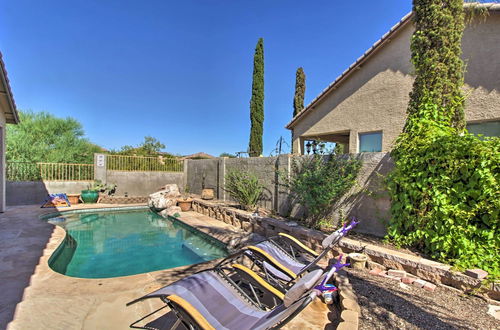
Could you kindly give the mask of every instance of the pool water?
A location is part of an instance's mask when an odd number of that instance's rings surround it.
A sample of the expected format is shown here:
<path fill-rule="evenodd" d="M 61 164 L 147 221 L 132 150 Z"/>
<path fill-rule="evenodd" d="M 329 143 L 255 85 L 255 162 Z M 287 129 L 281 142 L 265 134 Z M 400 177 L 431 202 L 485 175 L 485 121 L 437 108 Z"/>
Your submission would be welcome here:
<path fill-rule="evenodd" d="M 227 250 L 223 244 L 187 225 L 173 218 L 166 219 L 146 209 L 136 210 L 69 214 L 47 219 L 52 223 L 63 227 L 67 233 L 65 240 L 54 253 L 49 260 L 49 265 L 54 271 L 70 276 L 85 278 L 105 278 L 130 275 L 194 264 L 227 256 Z"/>

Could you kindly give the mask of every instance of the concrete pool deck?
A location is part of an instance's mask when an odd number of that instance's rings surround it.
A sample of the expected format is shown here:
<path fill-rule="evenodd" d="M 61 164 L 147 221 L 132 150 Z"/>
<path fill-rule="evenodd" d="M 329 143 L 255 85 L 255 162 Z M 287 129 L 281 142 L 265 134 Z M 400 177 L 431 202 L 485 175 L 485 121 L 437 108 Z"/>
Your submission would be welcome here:
<path fill-rule="evenodd" d="M 206 263 L 128 276 L 105 279 L 85 279 L 66 276 L 52 271 L 48 265 L 48 260 L 65 236 L 64 229 L 41 220 L 40 215 L 53 213 L 56 209 L 42 209 L 37 205 L 9 207 L 0 217 L 0 291 L 2 295 L 0 302 L 0 329 L 127 329 L 132 322 L 146 315 L 162 305 L 159 300 L 144 301 L 126 308 L 125 303 L 202 269 L 210 267 L 215 261 Z M 226 238 L 238 233 L 237 229 L 224 223 L 193 212 L 181 213 L 181 220 L 216 237 Z M 287 328 L 315 329 L 324 328 L 328 321 L 328 310 L 324 304 L 320 303 L 312 305 L 295 319 Z M 127 206 L 132 205 L 80 204 L 60 211 L 89 208 L 99 208 Z M 155 316 L 158 317 L 169 310 L 166 309 Z"/>

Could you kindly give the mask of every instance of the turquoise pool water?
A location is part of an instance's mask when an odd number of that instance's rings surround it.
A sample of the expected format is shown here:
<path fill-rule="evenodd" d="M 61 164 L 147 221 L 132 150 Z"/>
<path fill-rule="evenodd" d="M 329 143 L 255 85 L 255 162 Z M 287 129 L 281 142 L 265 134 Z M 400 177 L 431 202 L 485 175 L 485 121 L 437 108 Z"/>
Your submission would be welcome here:
<path fill-rule="evenodd" d="M 85 278 L 105 278 L 130 275 L 194 264 L 226 256 L 227 252 L 224 245 L 214 239 L 175 219 L 166 219 L 146 209 L 121 211 L 65 214 L 46 220 L 64 228 L 67 233 L 66 238 L 54 253 L 49 260 L 49 265 L 54 271 L 70 276 Z"/>

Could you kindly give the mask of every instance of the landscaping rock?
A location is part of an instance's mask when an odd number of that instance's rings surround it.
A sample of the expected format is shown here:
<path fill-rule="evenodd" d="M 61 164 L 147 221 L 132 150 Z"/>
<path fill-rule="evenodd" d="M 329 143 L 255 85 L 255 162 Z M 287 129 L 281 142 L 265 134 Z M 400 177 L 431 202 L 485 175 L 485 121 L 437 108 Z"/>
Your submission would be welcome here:
<path fill-rule="evenodd" d="M 424 287 L 424 286 L 427 282 L 423 280 L 419 279 L 415 280 L 412 284 L 417 287 L 421 288 Z"/>
<path fill-rule="evenodd" d="M 406 272 L 403 270 L 396 270 L 392 269 L 388 271 L 388 275 L 391 276 L 399 278 L 402 278 L 406 276 Z"/>
<path fill-rule="evenodd" d="M 180 195 L 178 186 L 175 183 L 166 185 L 159 191 L 149 195 L 148 201 L 148 205 L 150 209 L 156 212 L 160 212 L 161 211 L 169 208 L 177 204 L 177 199 Z"/>
<path fill-rule="evenodd" d="M 494 305 L 488 305 L 488 314 L 492 315 L 495 319 L 500 320 L 500 306 Z"/>
<path fill-rule="evenodd" d="M 426 290 L 432 292 L 436 289 L 436 285 L 432 284 L 434 283 L 426 282 L 423 287 Z"/>
<path fill-rule="evenodd" d="M 477 279 L 483 279 L 487 277 L 489 273 L 481 269 L 469 269 L 464 273 L 467 275 Z"/>
<path fill-rule="evenodd" d="M 379 275 L 383 270 L 379 268 L 376 268 L 372 269 L 369 273 L 369 274 L 374 275 Z"/>
<path fill-rule="evenodd" d="M 339 330 L 358 330 L 358 325 L 357 323 L 342 321 L 344 322 L 340 322 L 336 329 Z"/>
<path fill-rule="evenodd" d="M 410 286 L 407 285 L 403 283 L 399 283 L 399 285 L 402 289 L 406 290 L 410 290 Z"/>
<path fill-rule="evenodd" d="M 346 310 L 349 310 L 354 311 L 359 313 L 360 312 L 360 308 L 357 302 L 351 299 L 343 299 L 341 302 L 342 308 Z"/>
<path fill-rule="evenodd" d="M 180 207 L 176 206 L 172 206 L 160 212 L 160 215 L 165 218 L 172 217 L 174 217 L 175 214 L 178 213 L 182 212 Z"/>
<path fill-rule="evenodd" d="M 348 310 L 343 310 L 340 316 L 342 321 L 349 322 L 356 324 L 358 324 L 359 320 L 359 313 L 354 311 Z"/>

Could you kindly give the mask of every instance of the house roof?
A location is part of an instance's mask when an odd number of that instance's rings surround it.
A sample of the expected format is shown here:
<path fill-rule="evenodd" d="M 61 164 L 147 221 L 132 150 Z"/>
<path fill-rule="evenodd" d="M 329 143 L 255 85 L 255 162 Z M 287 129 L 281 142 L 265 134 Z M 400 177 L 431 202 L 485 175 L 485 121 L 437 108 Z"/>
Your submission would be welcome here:
<path fill-rule="evenodd" d="M 19 123 L 19 118 L 17 110 L 12 91 L 10 85 L 2 55 L 0 51 L 0 97 L 5 97 L 8 105 L 8 108 L 5 110 L 6 122 L 15 124 Z"/>
<path fill-rule="evenodd" d="M 364 63 L 374 54 L 380 49 L 405 26 L 410 23 L 413 16 L 413 11 L 407 14 L 398 22 L 385 34 L 378 40 L 362 55 L 341 74 L 301 111 L 285 126 L 288 129 L 292 129 L 298 121 L 311 111 L 313 111 L 316 105 L 329 94 L 333 91 L 354 72 L 361 68 Z M 500 4 L 496 3 L 469 3 L 464 5 L 465 7 L 484 8 L 490 11 L 500 11 Z"/>

